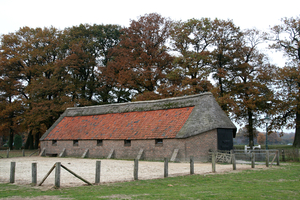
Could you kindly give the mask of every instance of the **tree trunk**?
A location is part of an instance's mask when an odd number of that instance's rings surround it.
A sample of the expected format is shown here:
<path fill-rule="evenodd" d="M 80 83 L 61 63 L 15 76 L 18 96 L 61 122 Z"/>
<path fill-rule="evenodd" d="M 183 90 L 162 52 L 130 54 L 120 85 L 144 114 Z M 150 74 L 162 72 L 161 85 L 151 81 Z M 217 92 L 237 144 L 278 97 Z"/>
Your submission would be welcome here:
<path fill-rule="evenodd" d="M 30 131 L 27 138 L 25 145 L 25 147 L 23 148 L 28 149 L 33 149 L 33 139 L 32 130 L 30 130 Z"/>
<path fill-rule="evenodd" d="M 12 129 L 10 127 L 9 129 L 9 141 L 8 145 L 11 150 L 13 149 L 14 134 Z"/>
<path fill-rule="evenodd" d="M 249 143 L 250 149 L 253 149 L 254 144 L 254 140 L 253 127 L 253 118 L 252 120 L 253 115 L 251 111 L 252 110 L 248 110 L 248 127 L 249 139 Z"/>
<path fill-rule="evenodd" d="M 296 114 L 296 126 L 295 135 L 294 139 L 293 146 L 299 148 L 300 146 L 300 107 L 298 104 Z"/>
<path fill-rule="evenodd" d="M 32 149 L 30 150 L 34 149 L 33 144 L 33 136 L 31 133 L 29 140 L 29 149 Z"/>
<path fill-rule="evenodd" d="M 40 132 L 38 132 L 37 134 L 36 132 L 34 139 L 35 139 L 34 144 L 34 149 L 38 149 L 39 147 L 39 146 Z"/>

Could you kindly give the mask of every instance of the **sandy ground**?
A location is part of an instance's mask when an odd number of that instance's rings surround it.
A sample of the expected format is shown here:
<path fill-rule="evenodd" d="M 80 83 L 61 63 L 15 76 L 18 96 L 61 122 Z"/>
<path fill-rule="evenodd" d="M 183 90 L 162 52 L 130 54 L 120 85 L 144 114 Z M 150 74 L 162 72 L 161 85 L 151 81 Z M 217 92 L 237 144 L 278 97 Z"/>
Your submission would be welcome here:
<path fill-rule="evenodd" d="M 15 184 L 31 184 L 31 169 L 32 163 L 37 163 L 37 181 L 39 184 L 55 163 L 59 161 L 63 165 L 91 183 L 95 183 L 95 175 L 96 161 L 101 160 L 101 170 L 100 183 L 133 181 L 133 173 L 134 163 L 133 161 L 101 159 L 85 159 L 75 158 L 39 157 L 34 157 L 4 158 L 0 159 L 0 183 L 8 183 L 10 176 L 10 162 L 16 162 L 15 179 Z M 163 178 L 164 172 L 164 162 L 157 162 L 139 161 L 139 171 L 138 175 L 139 179 L 150 179 Z M 190 163 L 169 163 L 169 177 L 175 176 L 186 175 L 190 173 Z M 61 187 L 68 187 L 84 185 L 86 184 L 62 168 L 61 169 Z M 237 171 L 232 171 L 232 165 L 228 164 L 217 164 L 216 169 L 217 173 L 234 172 L 252 168 L 250 164 L 237 164 Z M 212 163 L 195 163 L 194 168 L 195 174 L 210 174 L 212 171 Z M 54 185 L 55 170 L 54 170 L 42 185 L 42 187 L 53 187 Z M 254 169 L 261 169 L 266 167 L 263 165 L 256 165 Z"/>

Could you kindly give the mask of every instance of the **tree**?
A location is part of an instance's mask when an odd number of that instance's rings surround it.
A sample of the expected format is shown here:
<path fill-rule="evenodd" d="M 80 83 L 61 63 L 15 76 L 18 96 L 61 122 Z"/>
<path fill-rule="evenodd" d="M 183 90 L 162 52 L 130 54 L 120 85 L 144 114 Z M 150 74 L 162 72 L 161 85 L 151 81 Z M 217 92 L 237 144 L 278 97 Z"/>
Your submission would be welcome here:
<path fill-rule="evenodd" d="M 79 25 L 81 26 L 69 28 L 62 32 L 53 27 L 47 28 L 32 28 L 26 27 L 20 28 L 16 33 L 12 33 L 2 36 L 1 40 L 0 87 L 1 103 L 0 107 L 2 111 L 0 115 L 2 128 L 10 135 L 12 144 L 15 127 L 22 125 L 23 132 L 28 132 L 28 138 L 25 144 L 25 148 L 37 148 L 41 134 L 47 130 L 64 111 L 67 107 L 76 106 L 92 105 L 102 103 L 108 103 L 114 97 L 110 97 L 114 86 L 109 85 L 106 66 L 108 61 L 108 51 L 119 43 L 120 27 L 112 25 Z"/>
<path fill-rule="evenodd" d="M 261 114 L 266 111 L 267 101 L 273 100 L 273 93 L 270 89 L 273 78 L 272 74 L 274 67 L 270 65 L 265 55 L 259 52 L 258 45 L 264 41 L 265 35 L 256 30 L 245 30 L 240 38 L 239 42 L 236 42 L 234 46 L 237 51 L 233 54 L 234 58 L 227 70 L 227 74 L 228 92 L 233 100 L 231 104 L 232 115 L 238 123 L 246 122 L 249 135 L 249 146 L 252 148 L 254 144 L 254 125 L 260 125 L 260 121 L 253 118 L 258 119 Z"/>
<path fill-rule="evenodd" d="M 243 144 L 243 145 L 248 143 L 249 145 L 249 131 L 248 133 L 249 127 L 248 129 L 247 125 L 239 129 L 237 133 L 235 138 L 234 139 L 237 145 L 238 144 Z M 258 132 L 255 128 L 254 131 L 254 143 L 256 143 L 256 141 L 258 134 Z"/>
<path fill-rule="evenodd" d="M 8 136 L 8 142 L 9 140 L 8 147 L 13 150 L 13 140 L 15 133 L 19 131 L 20 129 L 20 122 L 18 118 L 17 117 L 23 113 L 23 107 L 21 101 L 17 92 L 17 89 L 18 85 L 15 80 L 9 78 L 1 72 L 0 79 L 0 132 L 2 137 L 4 136 Z"/>
<path fill-rule="evenodd" d="M 123 33 L 119 45 L 113 49 L 110 53 L 111 62 L 108 63 L 109 70 L 112 72 L 111 77 L 112 79 L 117 80 L 119 88 L 125 89 L 129 89 L 131 93 L 136 95 L 134 99 L 138 100 L 145 99 L 142 95 L 146 95 L 148 99 L 155 99 L 160 98 L 157 92 L 159 85 L 165 82 L 166 76 L 172 66 L 173 57 L 168 54 L 166 44 L 169 34 L 171 21 L 155 13 L 151 13 L 140 17 L 137 21 L 133 20 L 128 28 L 123 29 Z"/>
<path fill-rule="evenodd" d="M 278 135 L 276 132 L 272 132 L 268 133 L 268 143 L 271 144 L 280 144 L 282 140 Z"/>
<path fill-rule="evenodd" d="M 285 67 L 277 69 L 277 77 L 276 81 L 277 89 L 276 94 L 279 102 L 278 107 L 278 114 L 275 120 L 276 122 L 275 127 L 281 130 L 281 126 L 285 126 L 288 128 L 295 128 L 295 136 L 293 146 L 296 147 L 300 147 L 300 17 L 294 18 L 282 18 L 282 24 L 275 26 L 271 29 L 273 37 L 269 39 L 276 42 L 270 46 L 273 48 L 282 51 L 288 60 Z"/>
<path fill-rule="evenodd" d="M 23 27 L 15 33 L 4 35 L 1 39 L 1 57 L 3 60 L 0 67 L 6 72 L 5 76 L 7 80 L 14 80 L 17 86 L 14 90 L 9 90 L 15 92 L 11 102 L 16 103 L 19 101 L 24 108 L 24 112 L 13 116 L 14 121 L 18 121 L 18 125 L 22 125 L 23 131 L 29 133 L 25 147 L 30 148 L 37 148 L 41 134 L 49 128 L 63 111 L 69 107 L 67 97 L 62 82 L 65 78 L 64 74 L 64 70 L 58 67 L 57 61 L 64 57 L 61 46 L 61 32 L 54 28 L 35 28 Z"/>
<path fill-rule="evenodd" d="M 224 111 L 229 112 L 231 101 L 229 92 L 230 92 L 228 76 L 229 68 L 234 60 L 235 55 L 236 51 L 236 45 L 239 44 L 242 34 L 239 27 L 236 27 L 231 20 L 223 20 L 215 19 L 212 23 L 212 27 L 214 44 L 213 49 L 211 54 L 212 60 L 211 67 L 212 77 L 216 80 L 217 86 L 213 91 L 215 95 L 218 102 Z"/>
<path fill-rule="evenodd" d="M 257 140 L 258 144 L 263 145 L 265 144 L 266 139 L 265 134 L 264 134 L 260 132 L 259 131 L 257 138 Z"/>
<path fill-rule="evenodd" d="M 166 89 L 168 89 L 169 96 L 176 96 L 186 94 L 196 94 L 208 91 L 213 87 L 208 78 L 210 72 L 208 67 L 211 61 L 209 49 L 213 43 L 212 24 L 211 20 L 207 18 L 204 18 L 200 20 L 195 19 L 191 19 L 185 22 L 180 21 L 173 24 L 171 31 L 171 38 L 173 42 L 173 50 L 178 52 L 179 54 L 174 61 L 175 66 L 173 70 L 168 74 L 168 81 Z M 180 87 L 173 87 L 176 85 Z"/>
<path fill-rule="evenodd" d="M 10 149 L 13 149 L 13 143 L 14 135 L 20 128 L 20 119 L 16 118 L 24 112 L 24 106 L 22 103 L 22 97 L 19 91 L 23 92 L 23 87 L 22 82 L 18 73 L 18 69 L 16 66 L 17 60 L 13 52 L 13 48 L 17 47 L 12 43 L 18 40 L 16 37 L 11 35 L 1 35 L 0 58 L 0 130 L 1 136 L 8 136 L 8 145 Z"/>
<path fill-rule="evenodd" d="M 108 52 L 119 43 L 119 40 L 121 27 L 116 25 L 95 25 L 81 24 L 78 26 L 74 26 L 65 30 L 66 42 L 64 43 L 68 46 L 69 52 L 64 61 L 65 69 L 66 67 L 70 74 L 70 81 L 72 86 L 72 98 L 79 106 L 97 104 L 100 102 L 107 103 L 112 102 L 115 94 L 113 83 L 109 77 L 109 72 L 107 69 L 107 64 L 109 60 Z"/>

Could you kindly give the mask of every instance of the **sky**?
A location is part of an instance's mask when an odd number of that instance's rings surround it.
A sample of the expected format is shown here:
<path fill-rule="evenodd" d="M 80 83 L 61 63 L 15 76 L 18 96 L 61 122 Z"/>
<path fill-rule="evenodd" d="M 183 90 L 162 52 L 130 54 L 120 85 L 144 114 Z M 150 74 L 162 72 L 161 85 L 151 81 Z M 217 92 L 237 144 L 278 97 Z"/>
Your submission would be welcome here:
<path fill-rule="evenodd" d="M 169 17 L 175 20 L 185 20 L 193 18 L 199 19 L 203 17 L 226 19 L 232 19 L 235 24 L 243 29 L 255 27 L 262 30 L 279 23 L 282 17 L 294 17 L 300 14 L 300 1 L 296 0 L 275 1 L 273 0 L 254 0 L 250 1 L 232 0 L 185 0 L 181 1 L 175 0 L 153 0 L 149 1 L 133 0 L 86 0 L 84 1 L 74 0 L 0 0 L 0 34 L 5 34 L 17 31 L 20 27 L 27 26 L 34 28 L 37 27 L 48 27 L 52 25 L 57 28 L 62 29 L 82 23 L 95 24 L 118 24 L 124 26 L 128 26 L 131 19 L 136 19 L 140 16 L 149 13 L 155 12 L 165 17 Z"/>
<path fill-rule="evenodd" d="M 226 20 L 228 19 L 233 20 L 234 24 L 242 29 L 251 28 L 256 28 L 263 31 L 268 31 L 269 27 L 280 24 L 280 19 L 284 17 L 295 17 L 300 15 L 300 0 L 294 0 L 277 1 L 271 0 L 254 0 L 250 1 L 232 0 L 185 0 L 181 1 L 175 0 L 153 0 L 149 1 L 135 0 L 86 0 L 84 1 L 74 0 L 0 0 L 0 35 L 15 32 L 20 28 L 26 26 L 33 28 L 40 27 L 48 27 L 53 26 L 61 30 L 67 27 L 76 26 L 80 24 L 116 24 L 127 27 L 129 26 L 131 20 L 136 20 L 140 16 L 154 12 L 174 20 L 181 20 L 185 21 L 193 18 L 200 19 L 204 17 L 213 19 L 217 18 Z M 280 65 L 285 65 L 281 55 L 273 53 L 271 61 Z"/>
<path fill-rule="evenodd" d="M 26 26 L 33 28 L 40 27 L 48 27 L 53 26 L 61 30 L 67 27 L 76 26 L 80 24 L 116 24 L 127 27 L 129 26 L 131 20 L 136 20 L 140 16 L 154 12 L 166 17 L 176 20 L 200 19 L 205 17 L 213 19 L 217 18 L 226 20 L 228 19 L 233 20 L 234 24 L 242 29 L 252 28 L 256 28 L 263 31 L 268 31 L 271 26 L 281 24 L 281 18 L 287 17 L 287 18 L 300 16 L 300 0 L 286 0 L 282 1 L 266 0 L 254 0 L 250 1 L 234 0 L 185 0 L 181 1 L 175 0 L 153 0 L 149 1 L 135 0 L 84 0 L 86 1 L 73 0 L 0 0 L 0 35 L 15 32 L 20 28 Z M 285 62 L 281 54 L 268 50 L 268 54 L 272 63 L 282 67 Z"/>

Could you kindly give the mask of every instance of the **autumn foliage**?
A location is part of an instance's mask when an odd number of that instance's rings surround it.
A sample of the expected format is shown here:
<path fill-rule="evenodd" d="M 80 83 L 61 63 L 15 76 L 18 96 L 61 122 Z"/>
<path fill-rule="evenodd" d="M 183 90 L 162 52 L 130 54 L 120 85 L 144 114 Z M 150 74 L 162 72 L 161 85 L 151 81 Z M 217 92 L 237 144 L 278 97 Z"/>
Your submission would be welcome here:
<path fill-rule="evenodd" d="M 15 134 L 23 134 L 27 137 L 25 148 L 38 148 L 39 138 L 53 124 L 66 108 L 74 106 L 83 106 L 157 99 L 177 96 L 197 94 L 209 91 L 213 93 L 221 107 L 228 113 L 233 120 L 240 124 L 246 125 L 246 131 L 249 138 L 249 145 L 253 145 L 256 134 L 256 128 L 264 126 L 263 118 L 266 113 L 273 117 L 273 121 L 269 125 L 269 130 L 281 129 L 285 126 L 296 129 L 294 146 L 300 146 L 300 81 L 299 74 L 300 60 L 299 34 L 300 18 L 283 19 L 283 24 L 273 27 L 269 35 L 255 29 L 247 30 L 241 30 L 231 20 L 211 19 L 206 18 L 183 21 L 173 21 L 158 14 L 153 13 L 140 16 L 137 20 L 131 20 L 129 27 L 121 27 L 117 25 L 95 25 L 82 24 L 61 30 L 54 27 L 46 28 L 35 28 L 23 27 L 14 33 L 1 35 L 0 61 L 0 136 L 9 139 L 11 148 Z M 272 43 L 270 47 L 283 51 L 290 60 L 283 69 L 270 64 L 267 56 L 262 49 L 261 44 Z M 281 34 L 290 34 L 289 40 Z M 267 105 L 268 100 L 273 103 Z M 258 134 L 257 138 L 263 138 Z"/>

